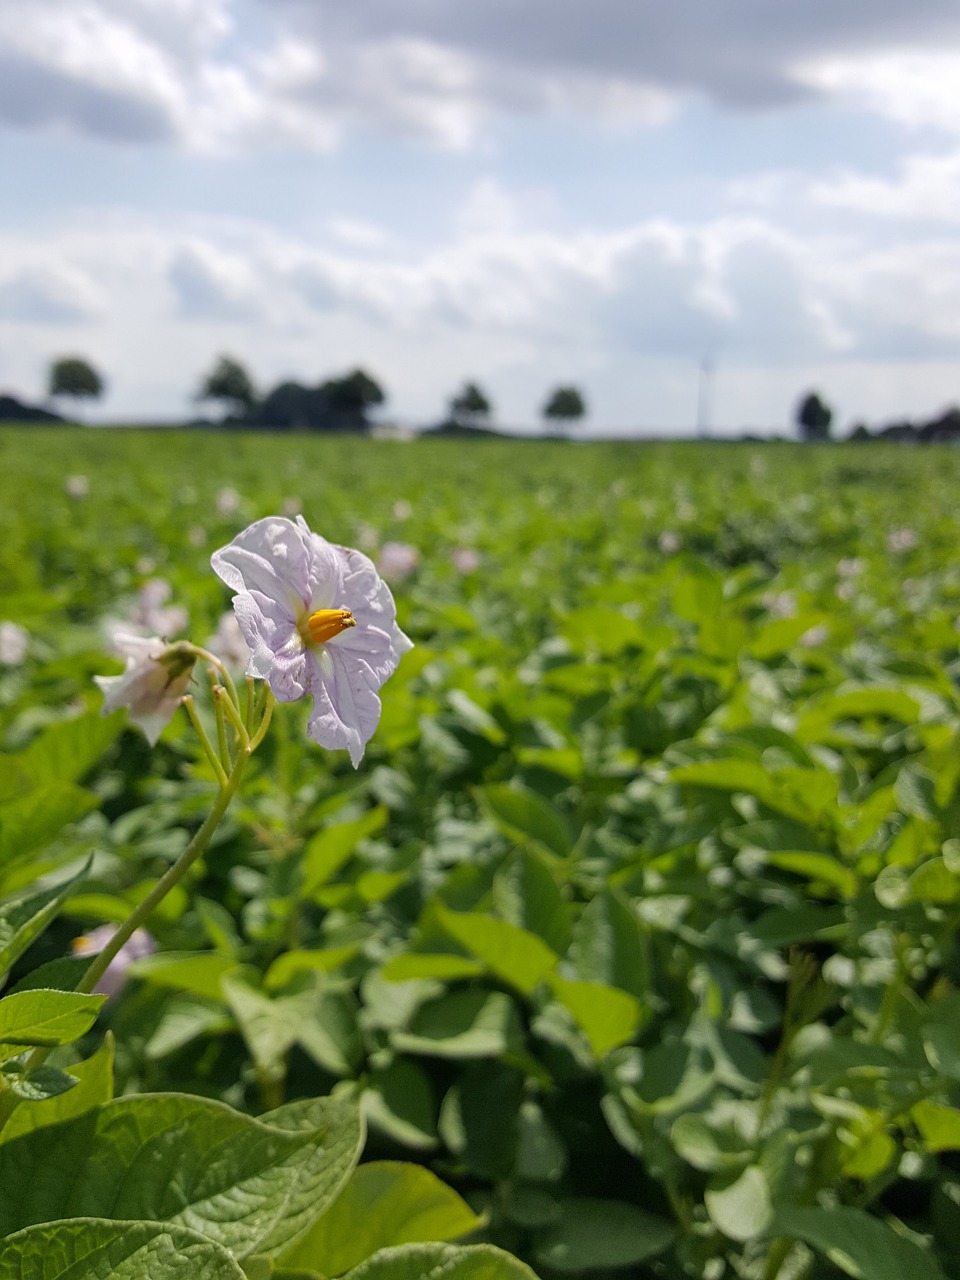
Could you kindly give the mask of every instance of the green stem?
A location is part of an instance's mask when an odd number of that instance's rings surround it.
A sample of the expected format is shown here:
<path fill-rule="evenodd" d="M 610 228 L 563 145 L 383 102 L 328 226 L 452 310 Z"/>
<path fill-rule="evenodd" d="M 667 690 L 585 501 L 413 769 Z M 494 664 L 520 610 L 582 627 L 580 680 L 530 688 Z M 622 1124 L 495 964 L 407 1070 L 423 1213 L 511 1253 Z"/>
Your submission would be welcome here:
<path fill-rule="evenodd" d="M 217 680 L 217 672 L 211 667 L 207 673 L 211 683 L 211 694 L 216 716 L 218 742 L 221 760 L 224 770 L 229 770 L 232 766 L 228 747 L 224 714 L 224 701 L 220 695 L 221 687 Z"/>
<path fill-rule="evenodd" d="M 158 881 L 154 887 L 120 926 L 107 945 L 91 962 L 75 990 L 82 993 L 91 993 L 109 965 L 132 935 L 145 921 L 170 890 L 180 882 L 190 868 L 205 851 L 214 832 L 230 803 L 238 787 L 249 756 L 249 749 L 240 753 L 208 816 L 181 856 Z"/>
<path fill-rule="evenodd" d="M 186 695 L 180 700 L 198 736 L 209 761 L 217 776 L 220 786 L 224 787 L 227 783 L 227 774 L 200 720 L 192 695 Z"/>
<path fill-rule="evenodd" d="M 249 737 L 238 708 L 228 690 L 215 686 L 214 695 L 218 705 L 222 705 L 223 710 L 237 734 L 241 751 L 247 750 L 249 746 Z"/>
<path fill-rule="evenodd" d="M 251 753 L 257 748 L 263 739 L 269 727 L 276 702 L 268 686 L 264 684 L 265 696 L 261 700 L 264 705 L 263 717 L 259 727 L 249 743 L 248 749 Z"/>

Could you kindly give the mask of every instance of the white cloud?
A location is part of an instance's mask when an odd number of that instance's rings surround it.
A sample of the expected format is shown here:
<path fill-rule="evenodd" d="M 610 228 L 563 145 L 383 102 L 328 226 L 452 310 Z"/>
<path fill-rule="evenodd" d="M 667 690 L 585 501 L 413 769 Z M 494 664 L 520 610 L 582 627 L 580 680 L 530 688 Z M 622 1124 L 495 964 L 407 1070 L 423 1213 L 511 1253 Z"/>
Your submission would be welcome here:
<path fill-rule="evenodd" d="M 53 354 L 46 327 L 57 319 L 57 347 L 68 341 L 103 366 L 112 386 L 107 412 L 154 416 L 183 412 L 185 398 L 217 351 L 230 350 L 247 360 L 262 385 L 292 376 L 309 381 L 361 362 L 385 380 L 398 416 L 425 421 L 464 375 L 489 383 L 509 422 L 530 421 L 545 384 L 595 377 L 590 393 L 598 426 L 628 426 L 643 369 L 646 405 L 659 385 L 659 427 L 671 426 L 671 415 L 693 412 L 687 389 L 702 355 L 718 360 L 724 386 L 744 385 L 763 368 L 776 371 L 781 386 L 792 387 L 803 371 L 818 367 L 840 377 L 850 364 L 948 362 L 960 354 L 960 325 L 954 304 L 960 284 L 960 243 L 902 244 L 858 255 L 841 239 L 789 236 L 761 218 L 708 220 L 698 224 L 651 220 L 614 230 L 555 234 L 526 230 L 515 211 L 484 226 L 466 218 L 448 241 L 425 250 L 329 235 L 326 245 L 282 235 L 263 225 L 229 221 L 131 221 L 0 237 L 0 261 L 10 266 L 0 281 L 0 374 L 27 394 L 38 379 L 38 362 Z M 45 313 L 37 297 L 73 298 L 76 312 Z M 738 420 L 763 414 L 744 403 Z M 169 387 L 162 404 L 155 403 L 154 387 Z"/>
<path fill-rule="evenodd" d="M 820 95 L 853 97 L 890 118 L 956 131 L 960 16 L 945 0 L 915 0 L 908 10 L 890 0 L 809 0 L 802 6 L 771 5 L 768 0 L 686 0 L 674 5 L 637 4 L 637 0 L 491 0 L 464 6 L 455 0 L 367 0 L 361 5 L 328 0 L 97 0 L 0 0 L 0 120 L 18 128 L 50 128 L 126 142 L 163 143 L 204 151 L 228 151 L 253 146 L 282 146 L 324 152 L 358 129 L 410 136 L 456 150 L 473 145 L 495 118 L 582 118 L 632 126 L 662 126 L 690 96 L 703 96 L 740 111 L 785 106 Z"/>

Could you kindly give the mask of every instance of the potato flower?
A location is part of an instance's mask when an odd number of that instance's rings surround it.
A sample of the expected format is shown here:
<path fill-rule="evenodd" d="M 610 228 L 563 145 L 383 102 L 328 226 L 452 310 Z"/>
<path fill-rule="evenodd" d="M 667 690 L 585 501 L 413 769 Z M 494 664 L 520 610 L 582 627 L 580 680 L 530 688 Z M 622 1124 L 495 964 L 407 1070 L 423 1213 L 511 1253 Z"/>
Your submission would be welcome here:
<path fill-rule="evenodd" d="M 412 644 L 397 625 L 393 597 L 368 557 L 358 551 L 330 543 L 311 531 L 300 515 L 295 522 L 280 516 L 258 520 L 211 556 L 214 571 L 235 592 L 234 611 L 251 653 L 246 674 L 267 680 L 278 701 L 291 702 L 310 694 L 314 702 L 307 729 L 312 740 L 329 749 L 347 749 L 356 768 L 378 723 L 382 707 L 377 692 Z"/>
<path fill-rule="evenodd" d="M 124 984 L 127 971 L 134 962 L 155 952 L 156 944 L 151 935 L 142 929 L 137 929 L 120 949 L 95 986 L 93 994 L 115 996 Z M 104 949 L 113 938 L 116 931 L 117 925 L 104 924 L 75 939 L 72 944 L 72 951 L 75 956 L 86 957 L 95 955 Z"/>
<path fill-rule="evenodd" d="M 130 720 L 141 728 L 152 745 L 156 743 L 162 730 L 173 716 L 189 684 L 197 655 L 190 645 L 179 643 L 171 645 L 156 637 L 145 637 L 129 633 L 118 633 L 113 636 L 114 651 L 126 659 L 126 669 L 121 675 L 110 677 L 93 677 L 105 695 L 102 714 L 106 715 L 123 707 L 127 707 Z"/>

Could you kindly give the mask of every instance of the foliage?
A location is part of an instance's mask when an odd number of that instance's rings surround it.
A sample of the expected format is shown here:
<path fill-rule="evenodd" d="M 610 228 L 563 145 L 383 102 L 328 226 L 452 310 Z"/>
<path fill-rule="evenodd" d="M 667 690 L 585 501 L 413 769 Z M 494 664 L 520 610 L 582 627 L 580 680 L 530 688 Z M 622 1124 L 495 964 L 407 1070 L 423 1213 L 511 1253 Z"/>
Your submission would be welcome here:
<path fill-rule="evenodd" d="M 823 441 L 829 439 L 833 414 L 830 408 L 815 391 L 805 395 L 798 405 L 796 419 L 803 439 L 809 441 Z"/>
<path fill-rule="evenodd" d="M 379 384 L 361 368 L 342 377 L 328 379 L 313 389 L 292 381 L 281 383 L 269 393 L 250 416 L 250 423 L 273 428 L 305 430 L 358 432 L 368 430 L 368 411 L 384 402 L 386 396 Z"/>
<path fill-rule="evenodd" d="M 586 412 L 586 406 L 580 390 L 573 386 L 558 386 L 547 397 L 542 411 L 544 418 L 573 423 L 582 418 Z"/>
<path fill-rule="evenodd" d="M 489 420 L 492 410 L 491 402 L 481 389 L 474 382 L 466 382 L 460 390 L 450 399 L 449 414 L 450 420 L 459 425 L 474 425 Z"/>
<path fill-rule="evenodd" d="M 242 364 L 230 356 L 221 355 L 212 370 L 202 379 L 195 397 L 198 401 L 208 400 L 221 403 L 229 414 L 238 417 L 248 414 L 257 402 L 256 390 L 248 372 Z"/>
<path fill-rule="evenodd" d="M 958 535 L 955 452 L 707 445 L 667 447 L 283 439 L 87 433 L 66 454 L 60 430 L 0 437 L 0 584 L 8 616 L 32 632 L 27 660 L 0 670 L 0 966 L 11 971 L 2 1001 L 3 1099 L 0 1275 L 46 1275 L 84 1249 L 90 1274 L 172 1275 L 195 1255 L 194 1274 L 409 1276 L 529 1276 L 499 1245 L 548 1277 L 624 1268 L 641 1277 L 960 1278 L 960 958 Z M 90 676 L 104 670 L 101 629 L 151 574 L 169 577 L 199 639 L 213 632 L 226 599 L 206 560 L 245 523 L 294 503 L 323 534 L 349 544 L 405 539 L 421 548 L 420 565 L 394 587 L 402 626 L 418 643 L 383 690 L 384 717 L 360 769 L 306 743 L 301 708 L 279 708 L 237 801 L 187 883 L 148 922 L 159 951 L 130 968 L 122 993 L 95 1007 L 78 993 L 69 942 L 80 931 L 127 916 L 197 831 L 217 784 L 204 754 L 176 723 L 151 753 L 119 716 L 101 719 Z M 148 1175 L 152 1150 L 197 1173 L 195 1183 Z M 91 478 L 83 502 L 62 492 L 67 467 Z M 451 553 L 468 545 L 483 569 L 458 573 Z M 217 491 L 229 483 L 240 509 L 218 511 Z M 42 522 L 23 494 L 47 494 Z"/>
<path fill-rule="evenodd" d="M 87 398 L 96 399 L 103 395 L 104 385 L 102 377 L 88 361 L 78 356 L 65 356 L 54 360 L 50 367 L 48 381 L 48 392 L 51 397 L 60 396 L 83 399 Z"/>

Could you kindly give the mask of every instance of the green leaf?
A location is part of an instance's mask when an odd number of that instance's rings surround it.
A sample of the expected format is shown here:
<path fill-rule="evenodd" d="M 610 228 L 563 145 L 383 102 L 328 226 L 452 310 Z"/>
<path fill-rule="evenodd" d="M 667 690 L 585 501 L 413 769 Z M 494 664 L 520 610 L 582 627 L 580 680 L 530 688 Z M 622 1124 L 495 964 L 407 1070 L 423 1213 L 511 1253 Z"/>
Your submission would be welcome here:
<path fill-rule="evenodd" d="M 587 1037 L 594 1055 L 599 1058 L 614 1048 L 624 1044 L 633 1038 L 642 1021 L 643 1009 L 635 997 L 617 988 L 593 982 L 572 981 L 551 973 L 548 978 L 549 985 L 557 999 L 568 1011 Z"/>
<path fill-rule="evenodd" d="M 799 1239 L 818 1250 L 854 1280 L 902 1280 L 905 1275 L 914 1280 L 944 1280 L 943 1273 L 930 1253 L 886 1223 L 857 1208 L 838 1206 L 829 1209 L 800 1207 L 790 1207 L 779 1210 L 774 1220 L 773 1233 Z"/>
<path fill-rule="evenodd" d="M 960 1150 L 960 1110 L 936 1103 L 928 1099 L 923 1099 L 911 1108 L 910 1114 L 920 1133 L 927 1151 L 934 1153 L 947 1150 Z"/>
<path fill-rule="evenodd" d="M 744 1149 L 744 1140 L 742 1136 L 710 1124 L 702 1113 L 692 1112 L 679 1116 L 670 1128 L 670 1139 L 678 1155 L 693 1167 L 705 1172 L 715 1172 L 743 1167 L 749 1157 L 748 1151 Z"/>
<path fill-rule="evenodd" d="M 442 928 L 463 947 L 481 959 L 489 970 L 528 996 L 556 965 L 558 957 L 542 939 L 526 930 L 484 914 L 455 912 L 438 902 L 435 906 L 435 918 Z"/>
<path fill-rule="evenodd" d="M 19 1099 L 34 1102 L 46 1101 L 67 1092 L 78 1084 L 77 1078 L 57 1068 L 49 1066 L 40 1066 L 29 1072 L 10 1076 L 8 1080 L 9 1087 Z"/>
<path fill-rule="evenodd" d="M 303 879 L 302 896 L 309 898 L 318 889 L 327 884 L 354 853 L 360 841 L 379 831 L 386 825 L 389 816 L 387 808 L 381 804 L 358 819 L 326 828 L 311 839 L 304 850 L 302 867 Z"/>
<path fill-rule="evenodd" d="M 721 1186 L 708 1188 L 703 1195 L 708 1214 L 718 1229 L 730 1238 L 739 1242 L 745 1242 L 768 1234 L 773 1220 L 773 1209 L 768 1181 L 762 1169 L 756 1165 L 750 1165 L 733 1181 Z"/>
<path fill-rule="evenodd" d="M 344 1280 L 537 1280 L 536 1273 L 513 1256 L 491 1245 L 460 1246 L 437 1244 L 413 1244 L 382 1250 L 347 1274 Z"/>
<path fill-rule="evenodd" d="M 102 1046 L 89 1059 L 69 1066 L 69 1073 L 77 1083 L 69 1091 L 41 1102 L 21 1101 L 15 1108 L 0 1131 L 0 1143 L 5 1143 L 41 1128 L 78 1116 L 113 1098 L 113 1037 L 108 1033 Z"/>
<path fill-rule="evenodd" d="M 798 852 L 772 852 L 765 854 L 765 860 L 771 865 L 805 877 L 812 882 L 820 882 L 836 890 L 841 897 L 848 899 L 855 897 L 859 888 L 859 880 L 856 874 L 831 855 L 823 853 L 796 851 Z"/>
<path fill-rule="evenodd" d="M 663 1252 L 675 1240 L 676 1230 L 672 1223 L 650 1214 L 627 1202 L 589 1198 L 571 1198 L 560 1202 L 561 1214 L 558 1221 L 541 1235 L 535 1249 L 536 1260 L 545 1266 L 564 1272 L 631 1266 Z"/>
<path fill-rule="evenodd" d="M 295 1102 L 255 1120 L 215 1101 L 180 1094 L 147 1094 L 116 1099 L 73 1119 L 35 1131 L 0 1146 L 0 1185 L 6 1189 L 0 1204 L 0 1236 L 51 1218 L 106 1217 L 119 1221 L 142 1220 L 196 1228 L 238 1257 L 280 1249 L 292 1242 L 338 1194 L 356 1163 L 363 1138 L 357 1106 L 343 1100 L 321 1098 Z"/>
<path fill-rule="evenodd" d="M 621 895 L 605 888 L 585 906 L 575 927 L 571 956 L 579 974 L 583 979 L 619 988 L 641 998 L 647 994 L 647 964 L 638 917 Z"/>
<path fill-rule="evenodd" d="M 451 1240 L 478 1229 L 484 1223 L 459 1196 L 426 1168 L 400 1162 L 380 1161 L 359 1166 L 335 1202 L 296 1244 L 279 1259 L 284 1266 L 312 1268 L 334 1276 L 350 1269 L 383 1248 L 409 1243 Z"/>
<path fill-rule="evenodd" d="M 517 1155 L 523 1082 L 520 1073 L 499 1063 L 477 1062 L 466 1068 L 445 1096 L 440 1113 L 439 1132 L 447 1146 L 469 1172 L 485 1180 L 500 1181 L 511 1173 Z M 490 1123 L 494 1115 L 497 1123 Z"/>
<path fill-rule="evenodd" d="M 565 955 L 571 940 L 570 909 L 551 870 L 542 856 L 529 851 L 521 851 L 512 856 L 496 875 L 493 890 L 494 905 L 507 922 L 539 936 L 557 955 Z"/>
<path fill-rule="evenodd" d="M 449 1058 L 471 1058 L 498 1057 L 522 1045 L 520 1021 L 513 999 L 503 992 L 476 989 L 454 992 L 419 1006 L 411 1021 L 409 1031 L 394 1031 L 391 1038 L 394 1047 L 402 1051 Z"/>
<path fill-rule="evenodd" d="M 87 1216 L 67 1221 L 48 1222 L 18 1232 L 5 1240 L 0 1257 L 0 1280 L 102 1280 L 109 1275 L 110 1280 L 180 1280 L 246 1280 L 243 1270 L 225 1249 L 195 1231 L 154 1222 L 119 1223 Z"/>
<path fill-rule="evenodd" d="M 282 954 L 270 965 L 263 979 L 264 987 L 270 991 L 281 990 L 302 973 L 311 971 L 330 972 L 340 968 L 362 951 L 362 943 L 352 943 L 348 945 L 321 949 L 289 951 Z"/>
<path fill-rule="evenodd" d="M 574 843 L 574 834 L 567 819 L 545 799 L 533 791 L 513 785 L 494 784 L 483 788 L 478 793 L 487 811 L 494 822 L 507 836 L 521 844 L 526 844 L 559 858 L 568 858 Z"/>
<path fill-rule="evenodd" d="M 154 985 L 198 996 L 205 999 L 223 1002 L 224 998 L 221 981 L 225 975 L 237 969 L 236 961 L 228 955 L 212 952 L 160 952 L 137 960 L 128 968 L 127 975 Z"/>
<path fill-rule="evenodd" d="M 126 720 L 121 712 L 104 718 L 96 710 L 74 718 L 60 721 L 47 728 L 16 758 L 38 784 L 78 782 L 104 754 L 123 729 Z"/>
<path fill-rule="evenodd" d="M 353 998 L 348 992 L 326 989 L 320 982 L 290 996 L 270 997 L 256 990 L 238 976 L 228 976 L 222 980 L 223 991 L 258 1067 L 272 1077 L 282 1076 L 286 1054 L 297 1043 L 321 1066 L 337 1077 L 349 1077 L 360 1062 L 362 1053 Z"/>
<path fill-rule="evenodd" d="M 390 982 L 401 982 L 413 979 L 436 979 L 446 980 L 476 976 L 485 972 L 485 966 L 479 961 L 453 954 L 437 953 L 404 952 L 391 958 L 381 969 L 383 979 Z"/>
<path fill-rule="evenodd" d="M 99 805 L 98 797 L 75 786 L 64 783 L 51 783 L 37 788 L 22 796 L 0 806 L 0 869 L 4 868 L 47 844 L 68 824 L 84 816 Z"/>
<path fill-rule="evenodd" d="M 88 861 L 77 874 L 55 886 L 27 895 L 21 895 L 0 905 L 0 982 L 5 978 L 13 964 L 45 929 L 57 914 L 65 900 L 82 884 L 89 871 L 92 859 Z"/>
<path fill-rule="evenodd" d="M 368 1073 L 368 1086 L 362 1097 L 362 1111 L 368 1123 L 404 1146 L 416 1150 L 429 1150 L 437 1147 L 436 1108 L 430 1076 L 415 1062 L 398 1056 L 384 1067 L 373 1067 Z"/>
<path fill-rule="evenodd" d="M 0 1061 L 16 1056 L 28 1046 L 56 1046 L 68 1044 L 82 1036 L 93 1024 L 107 996 L 75 993 L 43 989 L 12 994 L 0 1000 Z"/>

